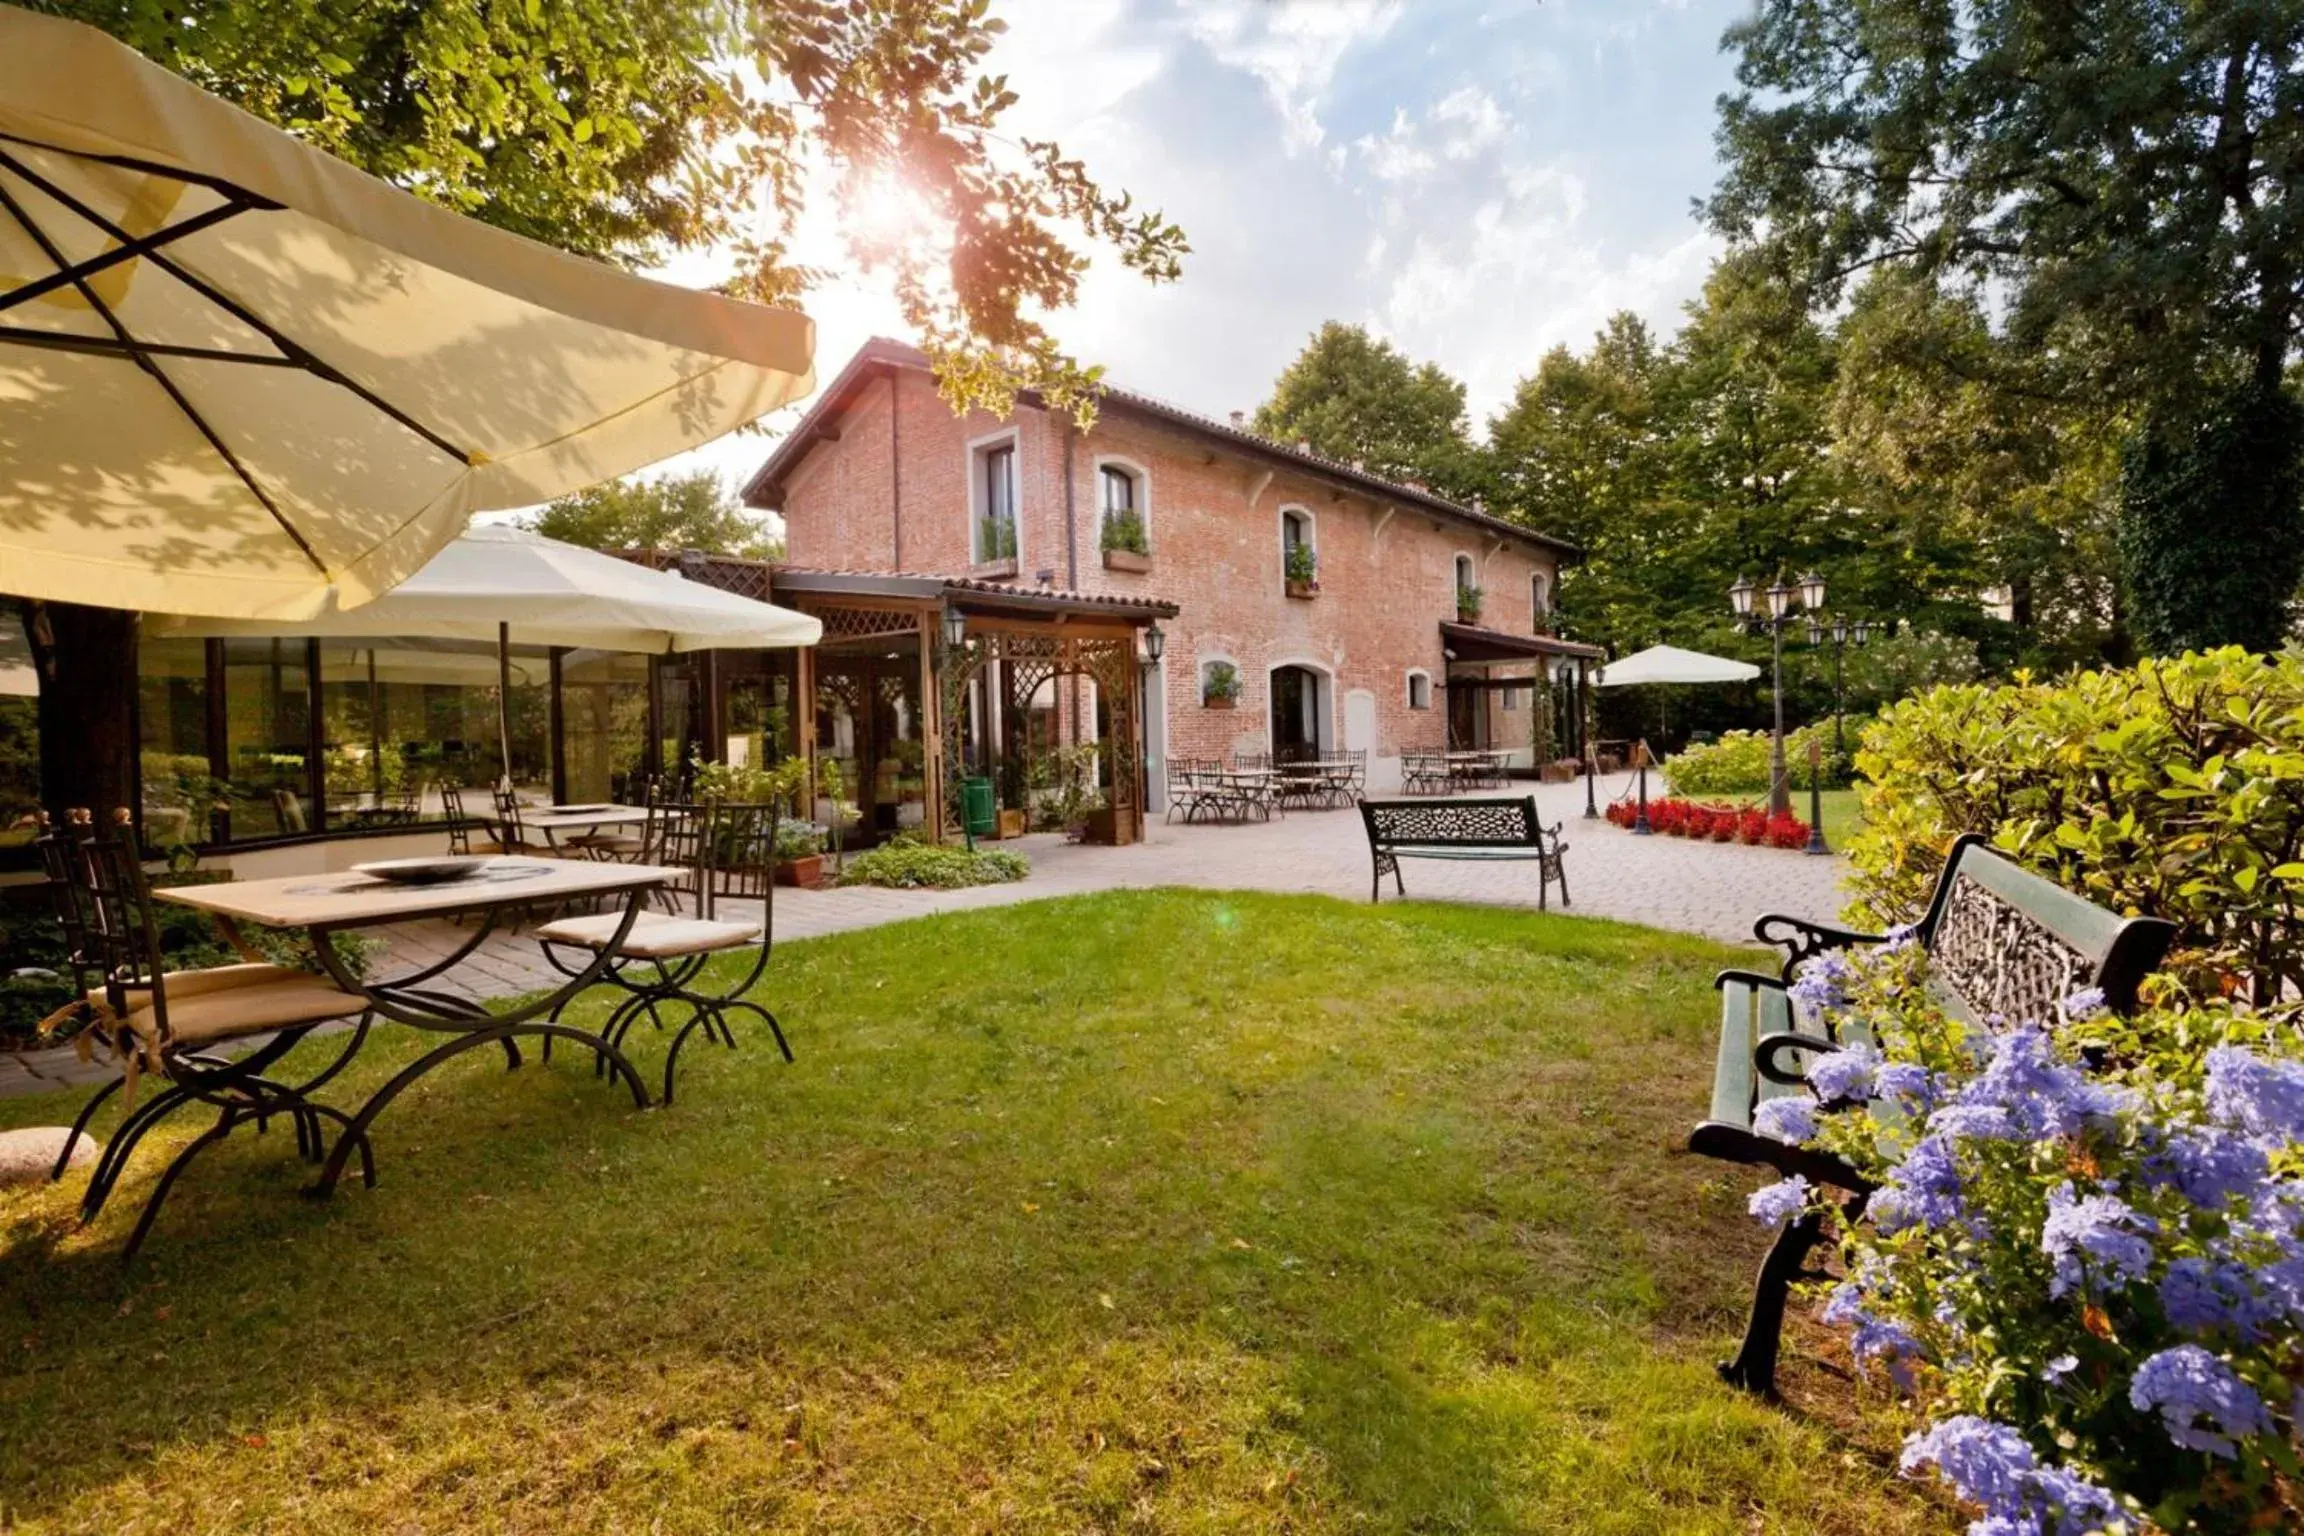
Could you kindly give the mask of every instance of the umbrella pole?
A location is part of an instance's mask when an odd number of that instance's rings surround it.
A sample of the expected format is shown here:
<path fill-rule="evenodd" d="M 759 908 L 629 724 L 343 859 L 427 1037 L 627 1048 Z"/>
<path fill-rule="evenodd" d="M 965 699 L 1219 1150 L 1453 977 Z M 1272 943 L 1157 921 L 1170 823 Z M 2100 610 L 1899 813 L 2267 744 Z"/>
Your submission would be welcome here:
<path fill-rule="evenodd" d="M 509 695 L 511 684 L 511 669 L 509 653 L 509 622 L 500 622 L 498 666 L 499 674 L 499 698 L 498 702 L 501 778 L 502 787 L 507 794 L 513 790 L 509 733 Z"/>

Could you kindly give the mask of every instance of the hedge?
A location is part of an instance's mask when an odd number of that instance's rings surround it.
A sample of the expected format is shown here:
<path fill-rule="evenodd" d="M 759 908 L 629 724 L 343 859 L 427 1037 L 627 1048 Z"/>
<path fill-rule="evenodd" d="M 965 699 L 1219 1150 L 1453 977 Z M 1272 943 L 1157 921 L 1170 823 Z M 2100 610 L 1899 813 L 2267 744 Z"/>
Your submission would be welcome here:
<path fill-rule="evenodd" d="M 2009 855 L 2108 909 L 2168 917 L 2181 927 L 2169 969 L 2201 996 L 2238 995 L 2265 1002 L 2304 986 L 2304 945 L 2299 945 L 2297 899 L 2304 886 L 2304 655 L 2267 657 L 2228 649 L 2144 662 L 2133 669 L 2084 672 L 2056 682 L 1942 686 L 1892 706 L 1867 733 L 1857 757 L 1865 826 L 1850 842 L 1854 921 L 1872 926 L 1910 920 L 1925 901 L 1953 839 L 1978 831 Z"/>
<path fill-rule="evenodd" d="M 1715 743 L 1690 746 L 1663 762 L 1660 768 L 1675 794 L 1693 796 L 1762 795 L 1770 790 L 1770 734 L 1765 732 L 1729 731 Z M 1809 746 L 1812 735 L 1822 742 L 1823 789 L 1848 788 L 1853 774 L 1853 754 L 1836 751 L 1829 721 L 1792 730 L 1786 737 L 1787 765 L 1793 788 L 1804 791 L 1810 787 Z M 1844 720 L 1844 739 L 1853 745 L 1869 722 L 1861 717 Z"/>

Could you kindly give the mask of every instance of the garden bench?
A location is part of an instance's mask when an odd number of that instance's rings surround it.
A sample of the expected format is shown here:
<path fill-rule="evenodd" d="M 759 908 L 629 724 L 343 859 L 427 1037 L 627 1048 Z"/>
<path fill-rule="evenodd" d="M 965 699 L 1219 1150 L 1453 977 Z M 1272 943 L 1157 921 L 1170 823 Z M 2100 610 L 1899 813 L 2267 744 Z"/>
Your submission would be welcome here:
<path fill-rule="evenodd" d="M 1382 875 L 1392 873 L 1398 894 L 1405 894 L 1398 862 L 1403 858 L 1466 860 L 1536 860 L 1539 864 L 1539 910 L 1545 910 L 1550 884 L 1559 883 L 1564 907 L 1570 904 L 1562 859 L 1566 848 L 1558 823 L 1547 830 L 1539 824 L 1532 796 L 1513 798 L 1469 799 L 1440 802 L 1362 801 L 1361 808 L 1374 866 L 1371 901 L 1380 900 Z"/>
<path fill-rule="evenodd" d="M 1982 837 L 1971 833 L 1955 842 L 1924 914 L 1910 935 L 1929 955 L 1928 982 L 1934 1001 L 1955 1018 L 1983 1028 L 1991 1019 L 2053 1021 L 2070 995 L 2089 987 L 2101 989 L 2107 1007 L 2122 1014 L 2133 1008 L 2139 983 L 2161 961 L 2175 926 L 2158 918 L 2124 918 L 2098 907 L 1991 850 Z M 1887 937 L 1773 913 L 1757 921 L 1754 936 L 1787 952 L 1778 975 L 1727 969 L 1715 979 L 1723 1006 L 1710 1112 L 1689 1136 L 1688 1149 L 1703 1156 L 1767 1167 L 1848 1192 L 1847 1217 L 1859 1216 L 1872 1186 L 1838 1157 L 1769 1137 L 1752 1126 L 1759 1105 L 1804 1091 L 1804 1067 L 1819 1053 L 1872 1041 L 1862 1020 L 1838 1015 L 1821 1020 L 1821 1035 L 1796 1018 L 1788 987 L 1802 966 L 1826 951 L 1882 945 Z M 1771 1393 L 1787 1293 L 1821 1234 L 1821 1213 L 1813 1210 L 1786 1226 L 1761 1266 L 1743 1341 L 1735 1358 L 1719 1367 L 1724 1380 L 1750 1391 Z"/>

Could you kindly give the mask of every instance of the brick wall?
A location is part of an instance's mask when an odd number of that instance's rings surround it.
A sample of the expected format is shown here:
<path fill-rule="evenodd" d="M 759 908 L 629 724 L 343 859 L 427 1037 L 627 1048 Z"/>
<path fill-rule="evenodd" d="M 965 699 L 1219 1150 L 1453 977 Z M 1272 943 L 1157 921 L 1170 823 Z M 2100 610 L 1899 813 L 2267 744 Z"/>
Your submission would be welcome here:
<path fill-rule="evenodd" d="M 1532 575 L 1558 580 L 1551 552 L 1452 519 L 1348 492 L 1109 405 L 1090 432 L 1075 434 L 1068 419 L 1025 405 L 1006 423 L 981 413 L 955 418 L 925 374 L 902 370 L 862 386 L 837 428 L 788 478 L 783 501 L 790 561 L 800 566 L 958 573 L 972 569 L 972 448 L 1011 434 L 1017 447 L 1019 582 L 1051 570 L 1056 585 L 1084 591 L 1156 595 L 1177 603 L 1162 667 L 1165 755 L 1216 756 L 1268 748 L 1271 669 L 1303 664 L 1323 678 L 1322 738 L 1333 745 L 1370 747 L 1383 785 L 1401 752 L 1446 746 L 1445 666 L 1438 625 L 1455 617 L 1455 556 L 1469 555 L 1485 598 L 1482 626 L 1523 635 L 1533 631 Z M 1100 547 L 1099 465 L 1110 459 L 1141 475 L 1152 568 L 1143 574 L 1105 568 Z M 1321 591 L 1312 599 L 1284 593 L 1281 514 L 1292 507 L 1312 517 Z M 1233 662 L 1244 686 L 1235 709 L 1204 708 L 1198 671 L 1214 658 Z M 1489 703 L 1490 730 L 1526 737 L 1529 714 Z M 1409 707 L 1409 671 L 1431 676 L 1430 707 Z M 1072 514 L 1066 525 L 1066 444 L 1070 443 Z M 1362 711 L 1373 715 L 1373 740 L 1356 739 Z"/>

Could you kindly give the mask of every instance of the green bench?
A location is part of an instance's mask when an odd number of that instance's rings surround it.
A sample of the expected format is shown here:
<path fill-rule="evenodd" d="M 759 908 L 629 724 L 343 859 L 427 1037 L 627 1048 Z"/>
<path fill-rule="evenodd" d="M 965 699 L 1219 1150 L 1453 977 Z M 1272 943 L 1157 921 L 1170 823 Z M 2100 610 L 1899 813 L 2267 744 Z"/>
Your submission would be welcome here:
<path fill-rule="evenodd" d="M 1532 795 L 1513 798 L 1482 798 L 1439 801 L 1362 801 L 1360 806 L 1374 866 L 1372 901 L 1380 900 L 1381 880 L 1389 872 L 1395 879 L 1396 893 L 1405 895 L 1398 862 L 1404 858 L 1463 860 L 1536 860 L 1539 865 L 1539 910 L 1546 910 L 1550 885 L 1559 884 L 1564 907 L 1570 904 L 1562 857 L 1566 849 L 1559 824 L 1547 829 L 1539 824 Z"/>
<path fill-rule="evenodd" d="M 2174 925 L 2158 918 L 2122 918 L 2013 863 L 1972 833 L 1956 841 L 1912 939 L 1927 951 L 1929 985 L 1936 1001 L 1955 1018 L 1979 1026 L 1996 1016 L 2012 1021 L 2056 1019 L 2066 998 L 2087 987 L 2101 988 L 2107 1007 L 2122 1014 L 2133 1008 L 2139 983 L 2158 964 L 2173 936 Z M 1768 1137 L 1752 1125 L 1758 1106 L 1776 1098 L 1805 1093 L 1805 1066 L 1821 1053 L 1872 1041 L 1861 1020 L 1824 1019 L 1822 1035 L 1797 1017 L 1787 989 L 1803 965 L 1825 951 L 1876 946 L 1888 938 L 1774 913 L 1756 922 L 1755 937 L 1786 952 L 1778 975 L 1728 969 L 1715 978 L 1723 1012 L 1710 1109 L 1686 1143 L 1695 1154 L 1806 1177 L 1812 1184 L 1848 1192 L 1842 1211 L 1851 1221 L 1860 1215 L 1872 1186 L 1840 1158 Z M 1822 1213 L 1813 1211 L 1787 1225 L 1762 1263 L 1742 1343 L 1735 1357 L 1719 1368 L 1724 1379 L 1745 1390 L 1771 1394 L 1788 1291 L 1822 1234 Z"/>

